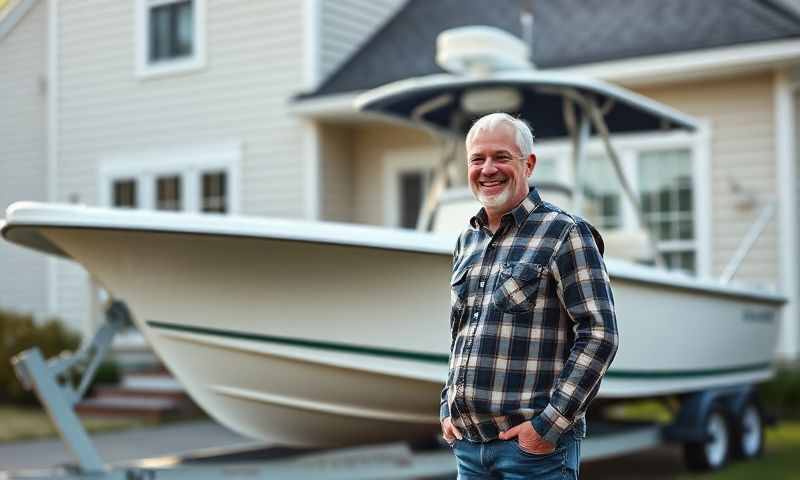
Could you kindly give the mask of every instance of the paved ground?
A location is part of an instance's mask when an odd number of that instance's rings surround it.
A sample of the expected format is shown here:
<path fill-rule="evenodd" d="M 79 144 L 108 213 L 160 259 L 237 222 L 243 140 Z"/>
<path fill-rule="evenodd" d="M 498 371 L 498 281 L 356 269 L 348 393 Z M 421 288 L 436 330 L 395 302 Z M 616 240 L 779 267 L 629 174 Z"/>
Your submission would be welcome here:
<path fill-rule="evenodd" d="M 118 463 L 122 461 L 175 454 L 215 447 L 228 447 L 236 445 L 253 445 L 252 441 L 233 433 L 212 421 L 192 421 L 155 427 L 100 434 L 93 437 L 102 457 L 109 463 Z M 671 479 L 684 472 L 680 450 L 676 447 L 662 447 L 634 455 L 601 461 L 585 462 L 582 466 L 581 479 L 586 480 L 613 479 L 618 480 L 639 479 L 645 477 L 651 480 L 662 480 Z M 36 468 L 47 468 L 72 463 L 73 459 L 59 439 L 54 440 L 23 442 L 11 444 L 0 444 L 0 472 Z"/>
<path fill-rule="evenodd" d="M 103 459 L 110 463 L 114 463 L 127 460 L 180 453 L 205 448 L 246 443 L 251 445 L 252 441 L 236 434 L 211 421 L 204 420 L 169 424 L 164 426 L 135 429 L 118 432 L 111 432 L 93 435 L 93 439 Z M 58 438 L 53 440 L 35 441 L 6 444 L 0 443 L 0 471 L 53 467 L 74 462 L 73 458 Z"/>

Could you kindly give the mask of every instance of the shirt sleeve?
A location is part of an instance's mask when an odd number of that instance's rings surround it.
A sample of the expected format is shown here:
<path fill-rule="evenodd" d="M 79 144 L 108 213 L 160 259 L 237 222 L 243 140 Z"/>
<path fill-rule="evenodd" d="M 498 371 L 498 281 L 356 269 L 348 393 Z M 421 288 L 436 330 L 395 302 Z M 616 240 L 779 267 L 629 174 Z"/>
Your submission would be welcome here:
<path fill-rule="evenodd" d="M 440 421 L 441 421 L 450 416 L 449 407 L 447 399 L 448 391 L 448 381 L 450 374 L 448 371 L 448 378 L 446 378 L 440 397 Z M 459 257 L 461 248 L 461 235 L 459 235 L 454 248 L 452 262 L 453 266 L 455 266 Z M 453 344 L 451 340 L 450 350 L 452 356 L 452 348 Z M 451 309 L 453 307 L 451 298 Z"/>
<path fill-rule="evenodd" d="M 619 339 L 615 314 L 613 297 L 607 271 L 589 224 L 583 220 L 572 225 L 550 264 L 556 283 L 558 296 L 563 308 L 575 325 L 575 340 L 567 360 L 557 380 L 548 405 L 540 414 L 532 419 L 533 427 L 542 438 L 554 444 L 584 411 L 597 392 L 601 380 L 616 354 Z"/>

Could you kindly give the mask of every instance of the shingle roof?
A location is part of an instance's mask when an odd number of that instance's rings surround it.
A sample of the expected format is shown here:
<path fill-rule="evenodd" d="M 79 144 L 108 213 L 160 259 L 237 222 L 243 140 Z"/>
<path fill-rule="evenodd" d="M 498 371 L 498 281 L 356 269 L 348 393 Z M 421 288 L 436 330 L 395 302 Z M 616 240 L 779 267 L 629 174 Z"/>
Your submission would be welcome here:
<path fill-rule="evenodd" d="M 533 59 L 538 68 L 551 68 L 644 56 L 782 39 L 800 37 L 800 18 L 771 0 L 529 0 L 535 17 Z M 435 38 L 442 30 L 467 25 L 490 25 L 522 37 L 521 12 L 524 0 L 411 0 L 314 91 L 297 97 L 304 98 L 362 90 L 409 77 L 441 72 L 435 61 Z"/>

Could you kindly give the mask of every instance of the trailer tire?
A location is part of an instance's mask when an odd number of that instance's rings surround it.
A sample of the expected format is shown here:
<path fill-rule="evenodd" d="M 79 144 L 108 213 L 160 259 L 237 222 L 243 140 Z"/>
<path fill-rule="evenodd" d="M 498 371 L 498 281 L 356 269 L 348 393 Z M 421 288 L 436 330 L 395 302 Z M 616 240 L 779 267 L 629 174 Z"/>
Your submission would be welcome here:
<path fill-rule="evenodd" d="M 764 417 L 762 409 L 756 400 L 751 397 L 745 404 L 735 415 L 733 425 L 731 448 L 732 455 L 736 458 L 746 460 L 757 458 L 762 455 L 765 441 L 764 424 Z"/>
<path fill-rule="evenodd" d="M 702 430 L 708 437 L 707 441 L 687 442 L 683 444 L 684 456 L 688 469 L 695 471 L 712 471 L 721 469 L 726 465 L 730 457 L 731 437 L 732 433 L 730 417 L 722 406 L 718 404 L 709 409 L 702 422 Z"/>

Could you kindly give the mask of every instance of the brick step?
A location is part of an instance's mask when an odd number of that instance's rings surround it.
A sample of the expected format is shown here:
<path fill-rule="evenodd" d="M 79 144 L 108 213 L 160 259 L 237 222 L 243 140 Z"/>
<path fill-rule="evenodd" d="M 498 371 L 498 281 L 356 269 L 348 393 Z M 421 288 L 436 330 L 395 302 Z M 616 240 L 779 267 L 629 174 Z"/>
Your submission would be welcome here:
<path fill-rule="evenodd" d="M 120 387 L 133 390 L 156 390 L 172 392 L 183 392 L 185 391 L 178 381 L 167 372 L 138 372 L 134 373 L 128 373 L 124 374 L 120 383 Z"/>
<path fill-rule="evenodd" d="M 178 400 L 188 399 L 188 396 L 184 390 L 153 389 L 141 388 L 133 388 L 121 386 L 96 386 L 93 391 L 93 398 L 112 397 L 137 397 L 160 398 L 170 398 Z"/>
<path fill-rule="evenodd" d="M 200 410 L 186 393 L 184 388 L 165 370 L 159 368 L 141 372 L 131 372 L 123 374 L 122 378 L 118 385 L 110 386 L 98 385 L 93 390 L 93 396 L 82 401 L 76 405 L 76 411 L 80 414 L 96 416 L 105 416 L 132 417 L 155 420 L 157 421 L 166 418 L 187 417 L 196 415 Z"/>
<path fill-rule="evenodd" d="M 192 415 L 197 412 L 197 408 L 189 399 L 184 400 L 167 398 L 124 396 L 104 396 L 86 399 L 77 404 L 75 408 L 79 414 L 96 416 L 117 417 L 132 417 L 156 420 Z"/>

